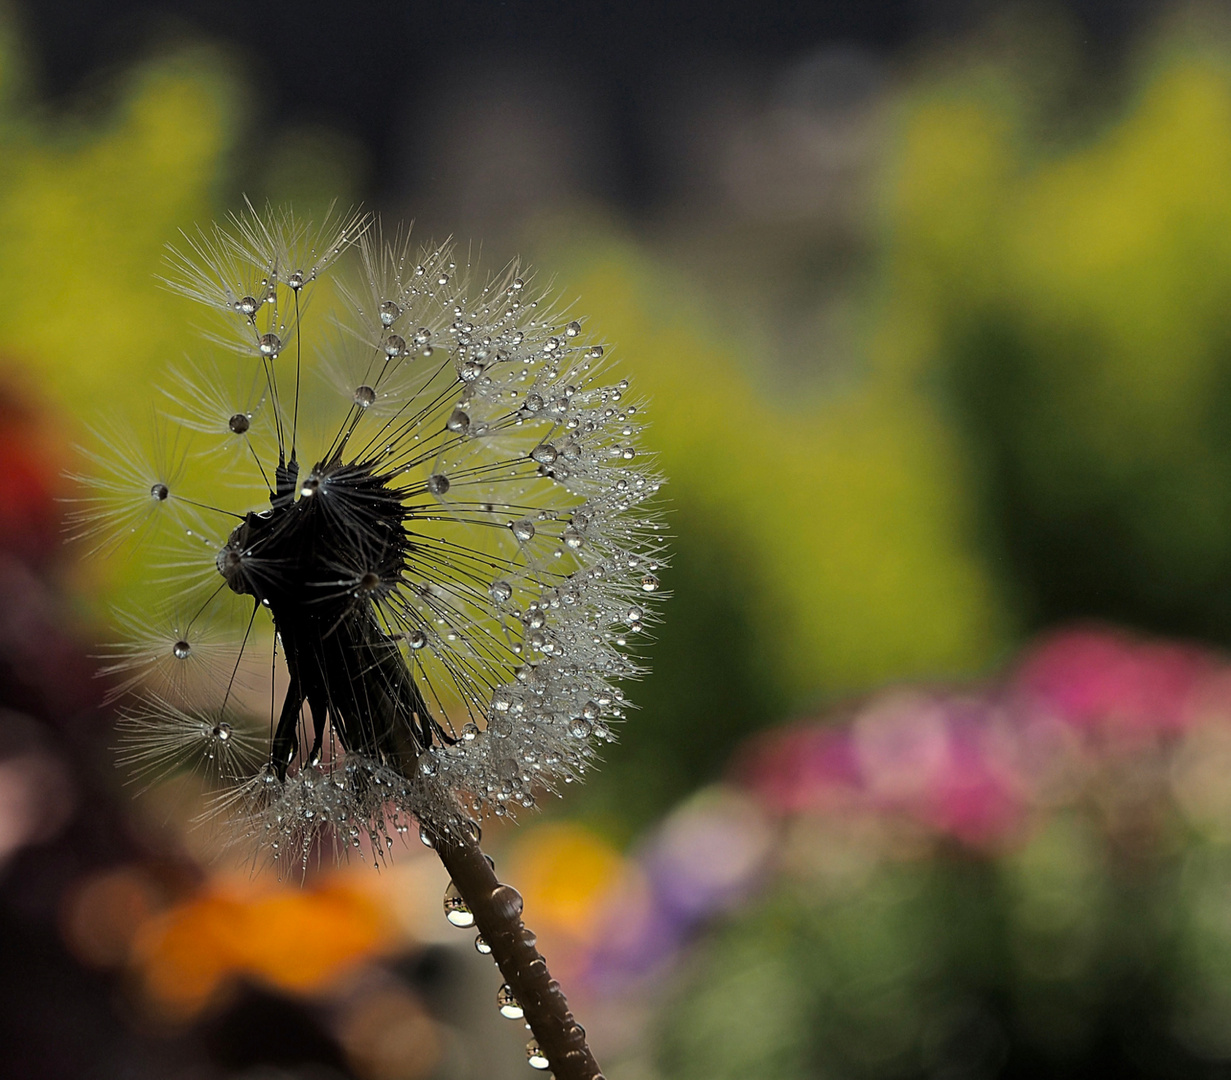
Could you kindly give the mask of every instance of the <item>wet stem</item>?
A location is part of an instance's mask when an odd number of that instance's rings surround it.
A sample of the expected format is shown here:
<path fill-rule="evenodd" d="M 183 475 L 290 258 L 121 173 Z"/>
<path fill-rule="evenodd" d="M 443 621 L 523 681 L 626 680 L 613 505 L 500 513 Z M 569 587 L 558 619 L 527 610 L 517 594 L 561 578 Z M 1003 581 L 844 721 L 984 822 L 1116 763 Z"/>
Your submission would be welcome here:
<path fill-rule="evenodd" d="M 498 881 L 492 866 L 474 838 L 453 833 L 434 835 L 434 847 L 463 901 L 473 914 L 478 931 L 490 947 L 492 957 L 524 1013 L 524 1018 L 557 1080 L 602 1080 L 600 1069 L 587 1044 L 584 1030 L 576 1021 L 557 982 L 551 976 L 545 960 L 535 947 L 536 937 L 521 920 L 522 898 L 515 889 Z"/>

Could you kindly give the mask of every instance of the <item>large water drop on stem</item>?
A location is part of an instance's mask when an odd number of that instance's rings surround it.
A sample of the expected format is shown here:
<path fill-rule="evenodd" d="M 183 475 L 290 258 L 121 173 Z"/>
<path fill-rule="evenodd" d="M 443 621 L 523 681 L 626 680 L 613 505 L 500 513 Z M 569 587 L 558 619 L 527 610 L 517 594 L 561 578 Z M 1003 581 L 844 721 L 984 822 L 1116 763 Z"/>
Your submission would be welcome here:
<path fill-rule="evenodd" d="M 453 925 L 463 928 L 473 926 L 476 920 L 473 913 L 461 895 L 455 884 L 451 881 L 444 894 L 443 905 L 447 920 Z"/>

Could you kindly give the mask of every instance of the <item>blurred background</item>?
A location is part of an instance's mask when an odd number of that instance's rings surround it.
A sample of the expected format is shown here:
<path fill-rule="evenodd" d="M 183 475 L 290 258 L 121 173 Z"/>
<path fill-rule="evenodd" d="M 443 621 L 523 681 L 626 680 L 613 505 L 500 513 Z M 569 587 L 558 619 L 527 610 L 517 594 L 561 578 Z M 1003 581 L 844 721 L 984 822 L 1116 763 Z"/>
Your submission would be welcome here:
<path fill-rule="evenodd" d="M 527 1076 L 524 1029 L 496 1011 L 497 972 L 442 915 L 443 870 L 416 842 L 378 872 L 364 859 L 290 885 L 234 864 L 199 827 L 189 777 L 137 798 L 114 765 L 114 719 L 93 671 L 126 575 L 61 543 L 73 445 L 97 415 L 148 416 L 159 375 L 198 345 L 188 304 L 158 286 L 164 243 L 253 199 L 318 213 L 335 198 L 479 247 L 491 267 L 521 253 L 579 302 L 653 404 L 649 437 L 670 479 L 671 600 L 647 650 L 654 673 L 629 691 L 640 707 L 589 784 L 515 828 L 488 826 L 486 839 L 611 1078 L 1231 1077 L 1231 6 L 1085 0 L 1043 5 L 909 0 L 445 4 L 8 0 L 0 9 L 0 1046 L 13 1077 L 353 1078 L 369 1080 Z"/>

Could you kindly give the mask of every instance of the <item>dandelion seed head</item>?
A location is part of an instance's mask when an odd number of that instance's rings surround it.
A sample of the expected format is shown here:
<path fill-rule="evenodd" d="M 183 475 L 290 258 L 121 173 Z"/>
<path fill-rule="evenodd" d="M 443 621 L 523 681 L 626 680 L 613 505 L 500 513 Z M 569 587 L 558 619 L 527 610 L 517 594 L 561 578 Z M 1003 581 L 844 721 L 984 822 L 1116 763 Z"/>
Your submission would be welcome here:
<path fill-rule="evenodd" d="M 161 769 L 203 752 L 226 784 L 215 807 L 288 867 L 326 849 L 382 855 L 412 816 L 438 832 L 462 827 L 470 815 L 511 815 L 592 768 L 596 745 L 626 713 L 619 682 L 640 672 L 623 635 L 654 620 L 643 599 L 656 591 L 663 557 L 660 522 L 647 506 L 662 482 L 640 444 L 640 414 L 624 380 L 612 381 L 606 351 L 516 266 L 486 279 L 449 245 L 415 248 L 404 233 L 387 239 L 366 220 L 343 216 L 312 227 L 283 212 L 249 213 L 195 234 L 171 258 L 170 284 L 215 313 L 208 340 L 224 354 L 182 376 L 173 394 L 176 429 L 230 450 L 224 476 L 239 495 L 232 505 L 197 497 L 191 468 L 144 468 L 135 457 L 98 458 L 78 526 L 85 535 L 135 534 L 155 507 L 193 511 L 177 533 L 180 607 L 157 641 L 117 657 L 129 691 L 144 685 L 147 666 L 194 662 L 202 648 L 194 630 L 225 608 L 247 647 L 273 632 L 291 684 L 255 765 L 232 719 L 194 713 L 173 681 L 129 715 L 131 765 L 147 759 Z M 327 318 L 306 314 L 313 289 L 349 247 L 360 264 L 352 286 L 337 274 L 344 309 Z M 119 497 L 144 482 L 146 510 Z M 223 697 L 234 697 L 234 673 L 224 678 Z"/>

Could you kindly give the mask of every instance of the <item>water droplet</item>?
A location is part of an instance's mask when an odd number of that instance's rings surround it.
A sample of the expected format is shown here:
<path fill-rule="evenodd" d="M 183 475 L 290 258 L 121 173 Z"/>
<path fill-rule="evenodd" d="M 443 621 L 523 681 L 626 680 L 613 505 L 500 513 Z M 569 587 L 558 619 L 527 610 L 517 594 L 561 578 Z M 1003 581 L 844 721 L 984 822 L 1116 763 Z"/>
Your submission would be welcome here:
<path fill-rule="evenodd" d="M 438 768 L 435 760 L 429 752 L 424 754 L 420 759 L 419 764 L 419 770 L 425 777 L 433 777 L 437 774 Z"/>
<path fill-rule="evenodd" d="M 462 381 L 469 382 L 474 382 L 482 374 L 484 369 L 482 364 L 474 360 L 467 360 L 461 366 L 459 372 L 459 377 Z"/>
<path fill-rule="evenodd" d="M 506 603 L 511 599 L 512 593 L 512 586 L 506 581 L 501 580 L 492 583 L 489 590 L 492 597 L 497 603 Z"/>
<path fill-rule="evenodd" d="M 503 1016 L 509 1019 L 520 1019 L 524 1017 L 524 1010 L 518 1002 L 510 986 L 506 983 L 499 988 L 497 994 L 497 1002 L 499 1010 Z"/>
<path fill-rule="evenodd" d="M 652 574 L 646 574 L 641 578 L 640 585 L 642 590 L 646 592 L 653 592 L 658 589 L 660 583 L 658 578 Z"/>
<path fill-rule="evenodd" d="M 365 409 L 371 406 L 376 401 L 376 392 L 371 386 L 365 385 L 361 385 L 355 389 L 353 397 L 356 404 L 361 408 Z"/>
<path fill-rule="evenodd" d="M 461 737 L 464 742 L 472 742 L 478 737 L 480 730 L 477 725 L 472 722 L 469 722 L 461 728 Z"/>
<path fill-rule="evenodd" d="M 427 344 L 431 337 L 431 331 L 425 327 L 420 327 L 415 333 L 413 339 L 416 345 L 422 346 Z"/>
<path fill-rule="evenodd" d="M 396 334 L 390 334 L 384 344 L 384 350 L 387 356 L 391 357 L 396 357 L 402 355 L 406 350 L 406 344 L 404 339 Z"/>
<path fill-rule="evenodd" d="M 423 648 L 427 645 L 428 639 L 426 633 L 420 629 L 414 629 L 406 633 L 406 639 L 409 647 L 413 650 L 418 650 Z"/>
<path fill-rule="evenodd" d="M 524 281 L 520 276 L 513 279 L 510 285 L 510 291 L 516 292 L 521 290 L 524 286 Z"/>
<path fill-rule="evenodd" d="M 639 622 L 644 619 L 644 611 L 640 607 L 634 606 L 628 610 L 626 617 L 626 623 L 632 623 Z"/>
<path fill-rule="evenodd" d="M 225 721 L 221 721 L 212 728 L 212 735 L 222 742 L 228 741 L 231 735 L 232 731 L 230 724 Z"/>
<path fill-rule="evenodd" d="M 401 315 L 401 309 L 399 305 L 392 301 L 384 301 L 379 308 L 379 318 L 382 325 L 389 326 Z"/>
<path fill-rule="evenodd" d="M 426 486 L 428 491 L 433 495 L 440 496 L 446 495 L 451 486 L 448 478 L 442 474 L 433 474 L 427 478 Z"/>
<path fill-rule="evenodd" d="M 543 399 L 538 393 L 530 393 L 526 398 L 523 406 L 526 412 L 533 413 L 540 411 L 543 407 Z"/>
<path fill-rule="evenodd" d="M 526 625 L 532 629 L 539 629 L 546 625 L 547 619 L 546 613 L 540 608 L 536 606 L 531 609 L 525 618 Z"/>
<path fill-rule="evenodd" d="M 510 527 L 516 539 L 520 542 L 525 543 L 531 540 L 535 534 L 535 526 L 533 522 L 524 518 L 512 523 Z"/>
<path fill-rule="evenodd" d="M 569 728 L 570 734 L 577 738 L 585 738 L 589 736 L 592 730 L 592 726 L 590 722 L 581 717 L 575 717 L 570 721 Z"/>
<path fill-rule="evenodd" d="M 601 716 L 601 710 L 598 704 L 593 701 L 588 701 L 582 706 L 581 714 L 586 720 L 595 721 Z"/>
<path fill-rule="evenodd" d="M 530 453 L 530 458 L 540 464 L 547 465 L 551 465 L 557 460 L 558 452 L 555 447 L 548 443 L 544 443 L 534 448 Z"/>
<path fill-rule="evenodd" d="M 588 358 L 596 360 L 602 358 L 604 354 L 604 349 L 600 346 L 593 346 L 586 354 Z"/>
<path fill-rule="evenodd" d="M 418 833 L 420 842 L 426 847 L 435 849 L 435 840 L 433 834 L 422 824 L 420 824 Z"/>
<path fill-rule="evenodd" d="M 287 285 L 293 290 L 297 291 L 303 287 L 304 283 L 304 274 L 300 271 L 295 271 L 290 274 L 287 279 Z"/>
<path fill-rule="evenodd" d="M 549 1068 L 550 1063 L 536 1040 L 532 1040 L 526 1045 L 527 1060 L 529 1065 L 533 1068 L 539 1070 L 545 1070 Z"/>
<path fill-rule="evenodd" d="M 493 889 L 490 900 L 499 918 L 507 920 L 515 919 L 521 915 L 524 905 L 523 898 L 517 890 L 507 884 L 499 884 Z"/>
<path fill-rule="evenodd" d="M 469 430 L 470 424 L 470 419 L 468 414 L 464 411 L 460 409 L 455 409 L 451 414 L 446 424 L 447 429 L 460 434 L 464 434 Z"/>
<path fill-rule="evenodd" d="M 570 525 L 563 530 L 562 539 L 567 546 L 572 549 L 579 549 L 584 544 L 584 539 L 580 531 Z"/>
<path fill-rule="evenodd" d="M 188 658 L 191 652 L 191 644 L 187 641 L 182 639 L 176 641 L 172 647 L 173 655 L 180 660 Z"/>
<path fill-rule="evenodd" d="M 229 418 L 228 425 L 231 432 L 237 434 L 244 434 L 250 429 L 250 418 L 247 414 L 241 413 L 236 413 Z"/>
<path fill-rule="evenodd" d="M 444 894 L 443 903 L 444 911 L 447 919 L 452 925 L 465 928 L 474 925 L 475 919 L 473 913 L 464 900 L 454 884 L 451 880 Z"/>
<path fill-rule="evenodd" d="M 438 277 L 436 282 L 438 286 L 443 286 L 447 285 L 449 281 L 449 277 L 445 274 L 442 274 Z"/>
<path fill-rule="evenodd" d="M 300 493 L 301 497 L 313 497 L 320 488 L 320 478 L 314 475 L 311 475 L 305 479 L 300 488 Z"/>
<path fill-rule="evenodd" d="M 270 357 L 277 357 L 282 348 L 282 342 L 278 335 L 271 333 L 266 333 L 259 338 L 258 347 L 261 354 Z"/>
<path fill-rule="evenodd" d="M 235 309 L 242 314 L 249 317 L 253 315 L 259 306 L 258 302 L 255 297 L 249 296 L 244 296 L 234 303 Z"/>
<path fill-rule="evenodd" d="M 483 955 L 490 955 L 492 951 L 491 947 L 481 935 L 477 935 L 475 941 L 475 948 L 477 952 Z"/>
<path fill-rule="evenodd" d="M 151 498 L 159 502 L 166 501 L 169 496 L 169 489 L 167 485 L 162 483 L 156 483 L 150 487 Z"/>

